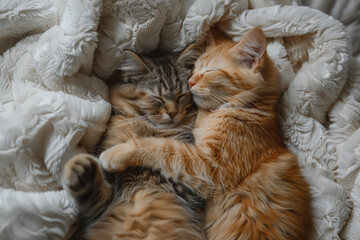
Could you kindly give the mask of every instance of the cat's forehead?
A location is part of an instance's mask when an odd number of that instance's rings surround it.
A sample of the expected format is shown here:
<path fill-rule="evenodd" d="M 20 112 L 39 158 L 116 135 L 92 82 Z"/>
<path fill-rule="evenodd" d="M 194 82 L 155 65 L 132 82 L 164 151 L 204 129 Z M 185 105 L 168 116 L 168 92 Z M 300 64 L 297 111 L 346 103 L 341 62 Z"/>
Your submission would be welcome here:
<path fill-rule="evenodd" d="M 154 95 L 160 97 L 164 97 L 171 98 L 176 95 L 186 91 L 188 87 L 187 82 L 191 75 L 191 70 L 177 63 L 177 59 L 171 55 L 167 55 L 169 56 L 155 57 L 153 58 L 143 57 L 144 63 L 149 67 L 150 71 L 144 74 L 139 74 L 133 77 L 132 82 L 137 84 L 142 90 L 146 95 Z"/>
<path fill-rule="evenodd" d="M 174 80 L 173 84 L 169 84 L 169 82 L 165 81 L 155 81 L 146 88 L 144 90 L 147 94 L 164 97 L 169 98 L 173 98 L 180 94 L 188 92 L 187 84 L 182 84 L 181 82 L 177 81 L 175 81 L 179 79 L 174 79 Z"/>
<path fill-rule="evenodd" d="M 230 65 L 231 64 L 228 59 L 227 59 L 223 56 L 217 55 L 219 56 L 214 56 L 204 55 L 196 62 L 195 66 L 195 70 L 198 74 L 202 74 L 210 70 L 219 69 L 223 69 Z"/>

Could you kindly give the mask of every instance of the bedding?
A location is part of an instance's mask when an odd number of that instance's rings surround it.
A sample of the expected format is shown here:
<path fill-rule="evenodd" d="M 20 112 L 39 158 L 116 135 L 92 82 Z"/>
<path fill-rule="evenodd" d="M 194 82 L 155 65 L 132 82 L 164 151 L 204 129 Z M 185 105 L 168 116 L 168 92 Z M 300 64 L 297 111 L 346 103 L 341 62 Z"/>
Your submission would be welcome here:
<path fill-rule="evenodd" d="M 153 0 L 122 0 L 61 0 L 1 0 L 0 5 L 0 239 L 67 239 L 71 225 L 76 220 L 77 210 L 73 201 L 62 189 L 60 179 L 63 165 L 74 154 L 93 151 L 105 127 L 111 112 L 106 81 L 116 69 L 123 49 L 130 49 L 140 53 L 149 52 L 157 48 L 169 51 L 179 51 L 200 37 L 215 23 L 230 37 L 236 41 L 251 28 L 260 26 L 269 40 L 268 53 L 280 71 L 282 96 L 279 103 L 280 127 L 287 147 L 296 154 L 304 175 L 310 184 L 313 198 L 313 213 L 316 229 L 314 239 L 360 239 L 360 97 L 360 2 L 356 0 L 322 0 L 318 1 L 298 0 Z"/>

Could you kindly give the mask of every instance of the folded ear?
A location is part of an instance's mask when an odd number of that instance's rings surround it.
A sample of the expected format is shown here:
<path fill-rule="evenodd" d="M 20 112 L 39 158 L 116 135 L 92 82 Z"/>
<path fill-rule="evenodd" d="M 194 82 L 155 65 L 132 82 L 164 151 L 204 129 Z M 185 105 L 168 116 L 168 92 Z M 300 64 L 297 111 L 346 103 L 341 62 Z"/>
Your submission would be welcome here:
<path fill-rule="evenodd" d="M 196 61 L 203 53 L 205 50 L 205 44 L 203 43 L 193 43 L 184 50 L 180 55 L 177 60 L 177 64 L 178 64 L 187 68 L 191 69 L 193 68 Z"/>
<path fill-rule="evenodd" d="M 263 32 L 260 28 L 254 28 L 245 35 L 240 42 L 230 49 L 230 50 L 234 55 L 239 57 L 241 64 L 245 66 L 254 71 L 258 69 L 262 64 L 263 59 L 266 48 L 266 40 L 265 36 Z"/>
<path fill-rule="evenodd" d="M 193 68 L 196 61 L 206 50 L 206 48 L 215 45 L 215 41 L 214 36 L 212 31 L 209 31 L 202 39 L 192 44 L 185 49 L 180 55 L 177 61 L 177 63 L 184 66 L 188 68 Z"/>
<path fill-rule="evenodd" d="M 124 50 L 121 56 L 120 60 L 120 64 L 117 69 L 127 74 L 131 74 L 133 75 L 140 74 L 144 74 L 150 72 L 150 70 L 142 60 L 133 52 L 129 50 Z"/>

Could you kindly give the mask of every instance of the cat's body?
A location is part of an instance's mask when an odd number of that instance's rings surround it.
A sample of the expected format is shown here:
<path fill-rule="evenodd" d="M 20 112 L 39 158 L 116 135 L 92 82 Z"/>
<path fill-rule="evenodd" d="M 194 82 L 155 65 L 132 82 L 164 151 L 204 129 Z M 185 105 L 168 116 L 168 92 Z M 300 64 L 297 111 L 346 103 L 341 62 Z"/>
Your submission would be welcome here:
<path fill-rule="evenodd" d="M 65 166 L 63 176 L 63 186 L 75 199 L 80 211 L 79 229 L 71 239 L 101 240 L 106 239 L 175 239 L 204 239 L 204 234 L 202 220 L 204 204 L 203 200 L 183 185 L 164 178 L 160 174 L 146 169 L 132 168 L 115 174 L 103 173 L 100 168 L 95 157 L 85 154 L 74 156 Z M 122 56 L 122 64 L 120 68 L 121 76 L 117 78 L 117 84 L 111 87 L 110 94 L 110 101 L 113 106 L 114 114 L 110 119 L 100 149 L 105 150 L 117 144 L 126 142 L 130 137 L 169 137 L 182 141 L 192 141 L 191 129 L 195 120 L 195 114 L 187 82 L 192 70 L 182 66 L 181 59 L 174 55 L 168 55 L 164 57 L 152 58 L 145 57 L 141 59 L 132 52 L 125 51 Z"/>
<path fill-rule="evenodd" d="M 203 55 L 197 60 L 193 74 L 189 82 L 194 99 L 200 110 L 193 131 L 195 143 L 183 143 L 176 140 L 157 138 L 137 138 L 115 146 L 102 154 L 100 160 L 104 168 L 116 172 L 131 166 L 143 166 L 158 170 L 166 177 L 182 183 L 198 193 L 206 200 L 205 223 L 207 238 L 211 240 L 256 239 L 271 239 L 282 240 L 309 239 L 313 226 L 311 218 L 310 195 L 308 186 L 302 175 L 295 156 L 284 147 L 277 126 L 275 107 L 279 95 L 278 74 L 272 62 L 266 54 L 266 39 L 261 29 L 253 29 L 237 44 L 229 40 L 217 37 L 213 39 Z"/>

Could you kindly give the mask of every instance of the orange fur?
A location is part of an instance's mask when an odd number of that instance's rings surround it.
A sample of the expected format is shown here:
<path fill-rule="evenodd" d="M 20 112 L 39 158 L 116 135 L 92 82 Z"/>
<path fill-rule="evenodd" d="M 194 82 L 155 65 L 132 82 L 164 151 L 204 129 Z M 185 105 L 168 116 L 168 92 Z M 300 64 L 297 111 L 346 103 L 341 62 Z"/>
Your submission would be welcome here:
<path fill-rule="evenodd" d="M 144 166 L 160 170 L 164 176 L 183 183 L 196 191 L 206 200 L 207 206 L 205 220 L 207 235 L 209 240 L 252 239 L 309 239 L 313 226 L 311 215 L 309 188 L 302 175 L 295 156 L 284 147 L 277 126 L 277 120 L 275 112 L 275 105 L 279 97 L 278 74 L 272 62 L 266 54 L 266 39 L 261 29 L 252 29 L 238 44 L 229 40 L 213 41 L 196 63 L 193 75 L 189 81 L 194 99 L 199 108 L 199 112 L 194 129 L 195 144 L 182 143 L 175 140 L 159 138 L 137 138 L 115 146 L 102 154 L 100 159 L 104 168 L 111 171 L 119 171 L 130 166 Z"/>

